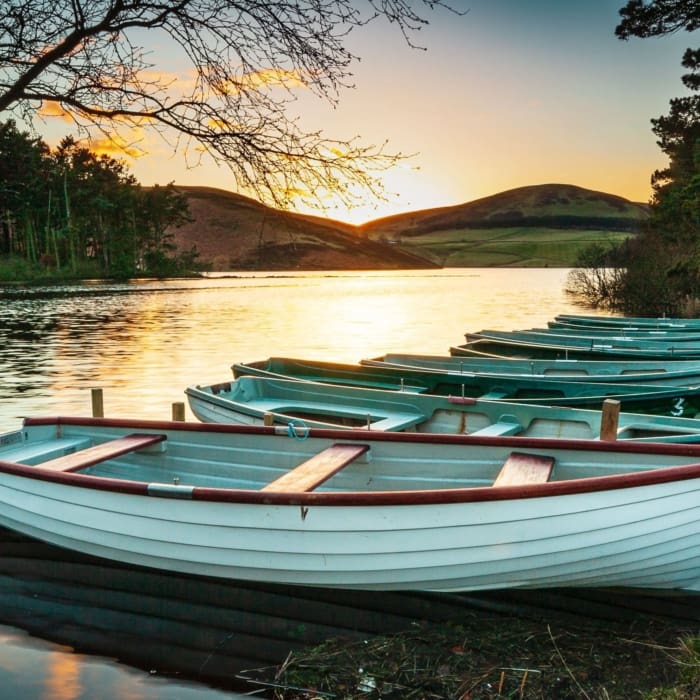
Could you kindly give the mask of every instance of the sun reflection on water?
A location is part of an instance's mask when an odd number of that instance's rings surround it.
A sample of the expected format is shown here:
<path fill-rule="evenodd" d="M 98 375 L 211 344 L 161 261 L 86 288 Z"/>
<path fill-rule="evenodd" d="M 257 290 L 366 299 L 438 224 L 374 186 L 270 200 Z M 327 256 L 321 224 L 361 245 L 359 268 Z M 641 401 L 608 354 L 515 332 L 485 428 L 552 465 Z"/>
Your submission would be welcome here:
<path fill-rule="evenodd" d="M 184 387 L 193 384 L 210 384 L 231 378 L 231 364 L 279 356 L 350 362 L 390 352 L 448 354 L 450 346 L 464 342 L 464 332 L 489 328 L 520 328 L 542 325 L 556 313 L 576 310 L 562 292 L 567 270 L 464 270 L 389 272 L 251 274 L 225 278 L 132 283 L 128 285 L 79 287 L 65 293 L 7 300 L 0 309 L 0 426 L 9 429 L 20 416 L 35 414 L 84 414 L 90 411 L 90 388 L 104 389 L 106 414 L 168 419 L 172 403 L 184 401 Z"/>

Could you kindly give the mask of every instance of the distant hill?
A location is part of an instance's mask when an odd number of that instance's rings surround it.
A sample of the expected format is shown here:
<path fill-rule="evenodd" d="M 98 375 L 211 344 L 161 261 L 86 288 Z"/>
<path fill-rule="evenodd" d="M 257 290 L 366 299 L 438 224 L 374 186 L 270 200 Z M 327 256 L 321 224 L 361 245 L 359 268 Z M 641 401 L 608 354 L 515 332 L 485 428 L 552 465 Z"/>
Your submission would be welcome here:
<path fill-rule="evenodd" d="M 361 231 L 372 240 L 389 242 L 447 266 L 571 266 L 579 250 L 593 243 L 617 241 L 636 233 L 648 216 L 648 205 L 633 202 L 618 196 L 563 184 L 546 184 L 518 188 L 459 205 L 421 211 L 378 219 L 362 226 Z"/>
<path fill-rule="evenodd" d="M 370 241 L 360 235 L 357 227 L 337 221 L 276 210 L 247 197 L 214 188 L 177 186 L 187 197 L 193 222 L 172 230 L 175 244 L 182 250 L 189 250 L 195 245 L 199 253 L 199 261 L 209 264 L 215 271 L 238 270 L 399 269 L 434 268 L 436 263 L 395 247 L 379 242 Z"/>
<path fill-rule="evenodd" d="M 595 241 L 606 242 L 622 239 L 637 232 L 647 216 L 647 206 L 617 196 L 568 185 L 551 184 L 523 187 L 459 205 L 395 215 L 357 226 L 329 219 L 286 212 L 267 207 L 254 200 L 227 191 L 204 187 L 177 187 L 188 197 L 193 223 L 172 231 L 177 247 L 188 250 L 195 244 L 202 260 L 215 270 L 257 269 L 268 270 L 299 269 L 404 269 L 449 266 L 570 266 L 579 250 Z"/>

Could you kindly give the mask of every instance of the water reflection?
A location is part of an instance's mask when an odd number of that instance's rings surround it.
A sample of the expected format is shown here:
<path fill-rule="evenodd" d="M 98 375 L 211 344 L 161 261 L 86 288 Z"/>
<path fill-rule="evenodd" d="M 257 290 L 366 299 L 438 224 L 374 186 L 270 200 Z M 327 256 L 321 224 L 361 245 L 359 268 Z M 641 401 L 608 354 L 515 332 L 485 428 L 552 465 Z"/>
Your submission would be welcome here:
<path fill-rule="evenodd" d="M 97 385 L 104 389 L 106 413 L 167 419 L 173 402 L 183 401 L 186 385 L 215 383 L 229 377 L 231 363 L 281 355 L 350 362 L 388 352 L 447 353 L 449 346 L 462 343 L 467 330 L 537 326 L 545 323 L 555 313 L 576 310 L 562 290 L 567 270 L 466 270 L 424 271 L 426 272 L 254 274 L 197 280 L 143 281 L 117 285 L 94 283 L 56 289 L 0 289 L 0 429 L 11 429 L 24 414 L 89 413 L 89 390 Z"/>
<path fill-rule="evenodd" d="M 608 589 L 523 591 L 516 590 L 463 594 L 386 593 L 311 589 L 295 586 L 247 583 L 189 576 L 132 567 L 66 551 L 0 528 L 0 681 L 4 697 L 27 700 L 221 700 L 255 692 L 255 697 L 269 697 L 274 671 L 292 651 L 312 647 L 334 637 L 363 641 L 375 634 L 410 630 L 415 620 L 468 626 L 472 630 L 501 623 L 507 635 L 509 616 L 524 615 L 564 629 L 576 628 L 581 620 L 603 619 L 620 634 L 626 621 L 643 624 L 645 620 L 664 619 L 682 635 L 698 628 L 698 595 L 659 594 Z"/>
<path fill-rule="evenodd" d="M 106 658 L 90 657 L 75 653 L 69 648 L 32 638 L 12 628 L 0 626 L 0 681 L 3 697 L 15 700 L 94 700 L 98 698 L 114 700 L 222 700 L 244 699 L 244 695 L 235 692 L 221 691 L 183 681 L 177 682 L 137 671 Z"/>
<path fill-rule="evenodd" d="M 76 700 L 80 698 L 176 698 L 171 684 L 174 677 L 206 684 L 210 688 L 177 685 L 177 698 L 216 698 L 211 687 L 228 691 L 261 689 L 241 679 L 273 675 L 261 670 L 281 664 L 291 651 L 314 646 L 334 636 L 358 641 L 374 634 L 408 629 L 414 620 L 456 621 L 463 612 L 463 600 L 438 595 L 307 589 L 295 586 L 249 583 L 202 578 L 131 567 L 65 551 L 0 528 L 0 623 L 12 624 L 51 644 L 41 643 L 7 627 L 0 634 L 0 681 L 4 688 L 17 687 L 16 699 Z M 140 674 L 130 673 L 110 662 L 110 658 L 143 670 Z"/>

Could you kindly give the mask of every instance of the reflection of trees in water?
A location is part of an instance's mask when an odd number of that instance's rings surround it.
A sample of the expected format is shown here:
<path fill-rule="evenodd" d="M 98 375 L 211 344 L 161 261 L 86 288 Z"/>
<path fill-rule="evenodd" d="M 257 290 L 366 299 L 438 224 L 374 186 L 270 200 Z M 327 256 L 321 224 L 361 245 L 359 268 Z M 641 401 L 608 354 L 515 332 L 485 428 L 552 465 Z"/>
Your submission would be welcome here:
<path fill-rule="evenodd" d="M 189 309 L 192 286 L 184 282 L 176 282 L 174 286 L 101 285 L 93 287 L 87 282 L 73 287 L 2 290 L 0 298 L 0 400 L 5 402 L 5 412 L 12 411 L 13 401 L 21 416 L 11 415 L 10 419 L 37 413 L 86 413 L 90 411 L 89 389 L 98 387 L 107 390 L 106 403 L 110 413 L 149 411 L 148 404 L 165 403 L 159 410 L 166 419 L 168 403 L 180 398 L 181 386 L 165 387 L 149 394 L 141 390 L 136 402 L 133 397 L 118 404 L 119 390 L 130 383 L 143 386 L 144 376 L 162 373 L 176 352 L 172 349 L 190 332 L 193 315 Z M 168 399 L 161 398 L 168 389 L 173 395 Z"/>
<path fill-rule="evenodd" d="M 117 347 L 122 342 L 132 342 L 134 337 L 134 323 L 139 310 L 138 297 L 122 295 L 108 296 L 91 294 L 66 297 L 60 296 L 6 299 L 0 307 L 0 374 L 3 378 L 0 388 L 0 399 L 31 395 L 48 395 L 68 366 L 73 384 L 94 380 L 96 375 L 85 359 L 94 353 L 104 352 L 102 339 L 106 336 L 112 346 Z"/>

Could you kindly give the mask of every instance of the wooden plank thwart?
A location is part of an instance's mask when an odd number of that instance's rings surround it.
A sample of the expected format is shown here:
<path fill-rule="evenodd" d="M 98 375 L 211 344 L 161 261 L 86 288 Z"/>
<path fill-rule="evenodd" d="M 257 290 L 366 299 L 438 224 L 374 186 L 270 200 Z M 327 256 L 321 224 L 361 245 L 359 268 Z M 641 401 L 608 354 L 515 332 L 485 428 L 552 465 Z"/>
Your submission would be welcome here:
<path fill-rule="evenodd" d="M 35 466 L 45 469 L 67 472 L 76 471 L 124 454 L 150 446 L 166 439 L 166 435 L 156 434 L 131 434 L 66 455 L 41 463 Z"/>
<path fill-rule="evenodd" d="M 549 480 L 554 463 L 554 457 L 536 455 L 517 452 L 512 452 L 503 465 L 492 486 L 510 486 L 545 483 Z"/>
<path fill-rule="evenodd" d="M 261 491 L 290 492 L 306 492 L 314 489 L 327 480 L 345 466 L 369 450 L 369 445 L 363 444 L 343 444 L 337 443 L 325 449 L 262 488 Z"/>

